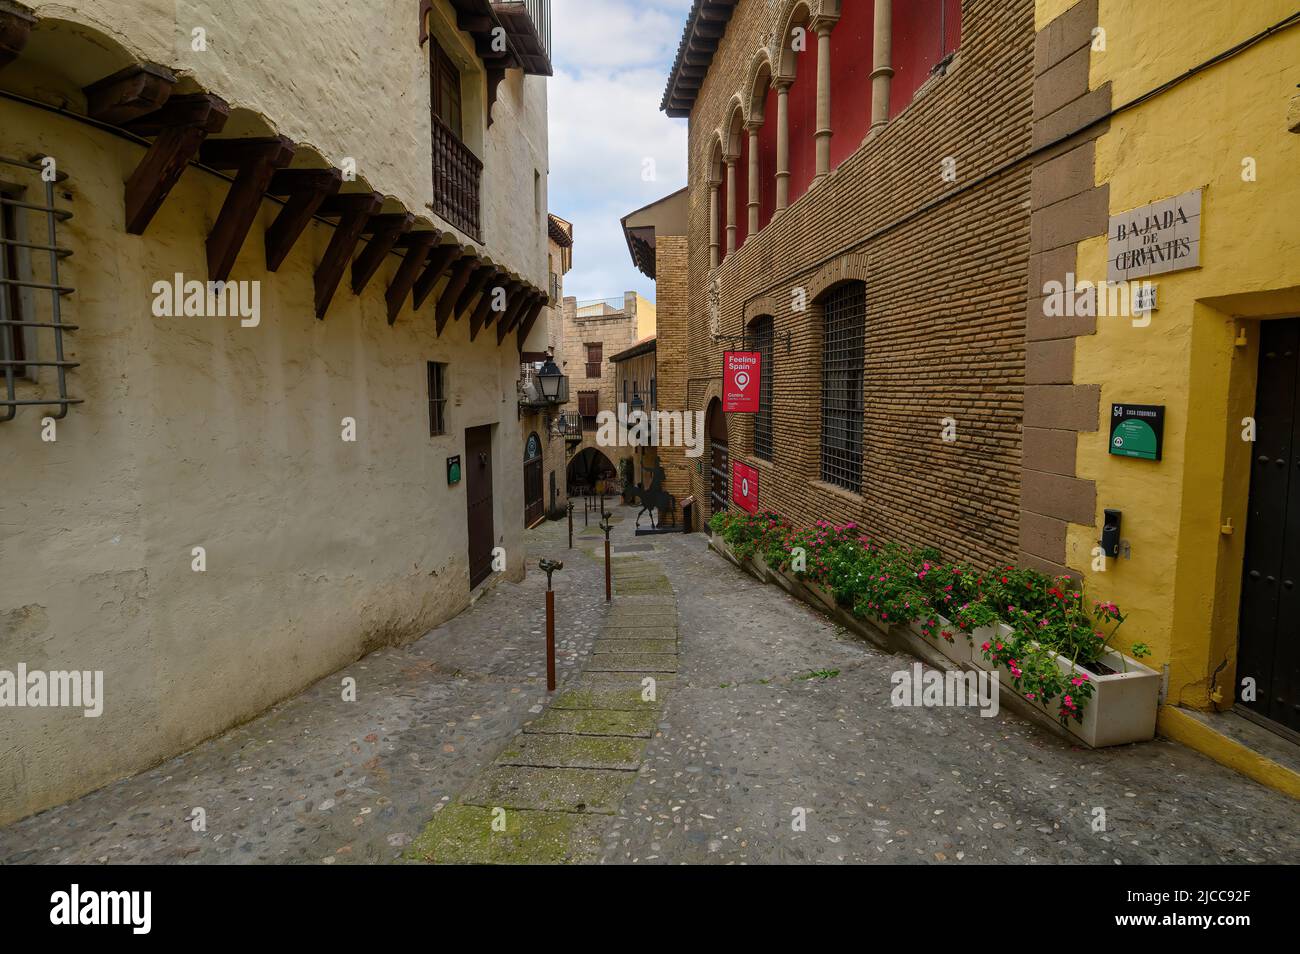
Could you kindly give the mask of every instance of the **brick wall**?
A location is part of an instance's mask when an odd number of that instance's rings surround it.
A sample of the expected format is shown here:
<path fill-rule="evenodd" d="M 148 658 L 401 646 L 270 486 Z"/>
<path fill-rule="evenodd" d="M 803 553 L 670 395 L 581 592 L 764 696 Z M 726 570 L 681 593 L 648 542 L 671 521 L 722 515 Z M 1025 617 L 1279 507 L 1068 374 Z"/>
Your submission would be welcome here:
<path fill-rule="evenodd" d="M 931 78 L 908 108 L 718 267 L 721 334 L 740 335 L 747 320 L 766 312 L 774 317 L 774 463 L 752 458 L 752 421 L 738 414 L 729 418 L 731 455 L 760 471 L 760 503 L 804 524 L 816 519 L 855 520 L 880 538 L 940 545 L 949 555 L 986 563 L 1017 559 L 1019 550 L 1021 445 L 1031 178 L 1030 148 L 1033 101 L 1034 7 L 1032 0 L 967 0 L 963 5 L 962 46 L 945 75 Z M 691 115 L 687 350 L 684 400 L 699 411 L 718 393 L 723 346 L 709 337 L 709 270 L 708 165 L 716 131 L 725 125 L 733 96 L 741 90 L 753 55 L 779 27 L 777 6 L 758 0 L 742 0 L 726 31 Z M 820 308 L 793 311 L 792 289 L 806 288 L 810 300 L 842 277 L 865 280 L 867 305 L 863 492 L 854 495 L 820 483 Z M 699 476 L 689 467 L 694 492 L 704 500 L 708 456 Z M 957 442 L 941 441 L 942 418 L 957 420 Z M 944 157 L 957 160 L 957 182 L 940 177 Z M 663 374 L 664 401 L 671 401 L 674 378 Z M 674 344 L 661 329 L 660 354 L 671 354 Z"/>
<path fill-rule="evenodd" d="M 687 237 L 656 234 L 656 299 L 658 330 L 656 370 L 659 407 L 668 411 L 690 411 L 685 399 L 687 375 L 687 274 L 688 246 Z M 680 501 L 692 493 L 688 471 L 694 471 L 694 461 L 687 458 L 684 447 L 664 447 L 659 449 L 659 458 L 665 470 L 667 489 Z"/>

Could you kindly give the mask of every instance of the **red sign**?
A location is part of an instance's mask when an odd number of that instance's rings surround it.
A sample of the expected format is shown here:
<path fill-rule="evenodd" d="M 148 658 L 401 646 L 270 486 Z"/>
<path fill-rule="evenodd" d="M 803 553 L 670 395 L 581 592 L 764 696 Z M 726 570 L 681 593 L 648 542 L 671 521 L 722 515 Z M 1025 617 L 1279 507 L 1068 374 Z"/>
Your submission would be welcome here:
<path fill-rule="evenodd" d="M 757 413 L 759 409 L 759 397 L 761 373 L 761 353 L 749 351 L 726 351 L 724 355 L 723 409 L 724 413 Z"/>
<path fill-rule="evenodd" d="M 751 514 L 758 513 L 758 497 L 759 475 L 756 469 L 743 463 L 732 462 L 732 487 L 731 500 L 740 508 Z"/>

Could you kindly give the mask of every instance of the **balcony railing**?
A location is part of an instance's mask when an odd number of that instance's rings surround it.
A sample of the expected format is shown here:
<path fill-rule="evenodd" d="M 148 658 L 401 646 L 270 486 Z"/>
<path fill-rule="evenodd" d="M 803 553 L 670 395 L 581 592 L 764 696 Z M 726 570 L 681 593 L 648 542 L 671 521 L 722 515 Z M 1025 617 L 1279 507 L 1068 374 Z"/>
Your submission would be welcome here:
<path fill-rule="evenodd" d="M 438 215 L 476 241 L 482 242 L 480 215 L 480 188 L 483 164 L 438 116 L 433 115 L 433 164 L 434 210 Z"/>

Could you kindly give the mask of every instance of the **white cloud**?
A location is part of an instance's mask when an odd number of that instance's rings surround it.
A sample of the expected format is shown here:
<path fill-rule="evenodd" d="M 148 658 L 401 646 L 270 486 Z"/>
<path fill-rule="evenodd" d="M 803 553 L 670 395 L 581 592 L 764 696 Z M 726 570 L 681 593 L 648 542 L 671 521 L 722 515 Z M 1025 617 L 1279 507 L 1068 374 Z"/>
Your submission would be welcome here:
<path fill-rule="evenodd" d="M 586 299 L 619 296 L 627 289 L 653 295 L 653 283 L 634 269 L 618 222 L 622 216 L 680 188 L 686 181 L 686 123 L 670 119 L 658 109 L 691 0 L 554 0 L 555 75 L 550 84 L 550 210 L 575 223 L 574 269 L 565 279 L 565 293 Z M 643 180 L 648 161 L 653 163 L 654 181 Z"/>

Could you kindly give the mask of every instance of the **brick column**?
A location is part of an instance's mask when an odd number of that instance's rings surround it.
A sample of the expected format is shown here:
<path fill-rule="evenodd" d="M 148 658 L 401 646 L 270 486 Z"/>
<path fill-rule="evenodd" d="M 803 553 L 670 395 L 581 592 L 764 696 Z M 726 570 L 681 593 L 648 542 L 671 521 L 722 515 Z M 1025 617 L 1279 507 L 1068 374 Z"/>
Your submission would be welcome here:
<path fill-rule="evenodd" d="M 708 184 L 709 190 L 709 232 L 710 268 L 716 268 L 720 263 L 720 242 L 718 216 L 719 212 L 719 198 L 720 182 L 716 180 L 710 180 Z"/>
<path fill-rule="evenodd" d="M 790 177 L 789 156 L 789 122 L 788 95 L 790 84 L 789 80 L 778 80 L 776 85 L 778 96 L 777 107 L 776 185 L 775 212 L 779 213 L 787 208 L 789 199 L 789 181 Z"/>
<path fill-rule="evenodd" d="M 831 126 L 831 55 L 830 36 L 836 20 L 819 16 L 811 25 L 817 34 L 818 48 L 816 107 L 816 181 L 823 178 L 830 172 L 830 143 L 833 132 Z"/>
<path fill-rule="evenodd" d="M 1020 564 L 1054 574 L 1079 575 L 1067 564 L 1068 525 L 1097 526 L 1095 481 L 1076 473 L 1078 435 L 1100 430 L 1100 386 L 1074 380 L 1075 337 L 1095 333 L 1095 317 L 1049 317 L 1044 306 L 1047 282 L 1067 283 L 1067 275 L 1076 271 L 1078 243 L 1108 233 L 1109 187 L 1095 185 L 1095 141 L 1106 129 L 1105 123 L 1085 130 L 1086 123 L 1105 115 L 1111 107 L 1111 85 L 1089 90 L 1091 31 L 1098 21 L 1098 0 L 1082 0 L 1036 34 L 1032 142 L 1035 147 L 1065 139 L 1062 143 L 1035 158 L 1031 187 L 1031 218 L 1020 524 Z"/>
<path fill-rule="evenodd" d="M 891 88 L 894 71 L 892 64 L 892 0 L 875 0 L 874 13 L 873 42 L 872 99 L 871 122 L 868 135 L 873 134 L 889 120 Z"/>
<path fill-rule="evenodd" d="M 735 251 L 737 234 L 736 179 L 737 156 L 726 156 L 725 161 L 727 170 L 726 185 L 726 232 L 726 250 L 729 255 Z"/>
<path fill-rule="evenodd" d="M 747 235 L 751 236 L 757 233 L 759 229 L 760 191 L 760 175 L 758 135 L 762 123 L 751 123 L 746 125 L 749 152 L 748 163 L 748 226 Z"/>

